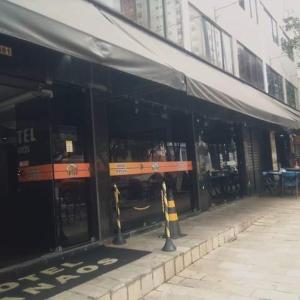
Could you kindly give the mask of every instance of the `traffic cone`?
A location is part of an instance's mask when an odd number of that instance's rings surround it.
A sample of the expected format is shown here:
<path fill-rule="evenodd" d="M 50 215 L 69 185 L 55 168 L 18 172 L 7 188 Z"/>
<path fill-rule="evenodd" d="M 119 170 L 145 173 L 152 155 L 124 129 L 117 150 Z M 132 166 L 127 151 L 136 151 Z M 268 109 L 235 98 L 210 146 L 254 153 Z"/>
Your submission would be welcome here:
<path fill-rule="evenodd" d="M 185 234 L 183 234 L 180 229 L 178 217 L 177 213 L 176 208 L 174 197 L 172 190 L 169 189 L 168 192 L 168 207 L 169 223 L 170 235 L 172 239 L 176 239 L 182 237 L 187 235 Z"/>

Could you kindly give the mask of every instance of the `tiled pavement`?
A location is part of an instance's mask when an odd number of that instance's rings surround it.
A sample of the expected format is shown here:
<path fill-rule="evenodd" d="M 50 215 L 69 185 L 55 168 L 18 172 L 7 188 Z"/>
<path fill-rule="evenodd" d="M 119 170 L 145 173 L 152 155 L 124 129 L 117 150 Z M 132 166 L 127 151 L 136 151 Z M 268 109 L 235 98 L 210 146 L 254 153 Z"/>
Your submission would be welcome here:
<path fill-rule="evenodd" d="M 181 299 L 198 300 L 203 299 L 216 300 L 248 300 L 252 299 L 267 300 L 300 300 L 300 201 L 291 198 L 278 200 L 265 200 L 264 206 L 269 203 L 268 210 L 264 212 L 264 217 L 257 221 L 245 231 L 239 235 L 237 240 L 213 251 L 178 274 L 146 296 L 144 300 L 157 300 L 168 299 L 177 300 Z M 261 203 L 257 202 L 258 211 Z"/>
<path fill-rule="evenodd" d="M 158 237 L 162 229 L 152 231 L 129 239 L 126 248 L 152 251 L 152 253 L 127 265 L 114 270 L 51 298 L 57 300 L 97 299 L 102 300 L 133 300 L 143 298 L 147 300 L 166 299 L 183 299 L 187 297 L 191 300 L 196 299 L 287 299 L 298 299 L 297 292 L 300 296 L 300 254 L 297 250 L 300 245 L 300 202 L 294 198 L 257 198 L 253 197 L 219 206 L 201 214 L 181 221 L 181 230 L 189 235 L 174 241 L 177 247 L 177 252 L 162 252 L 163 240 Z"/>

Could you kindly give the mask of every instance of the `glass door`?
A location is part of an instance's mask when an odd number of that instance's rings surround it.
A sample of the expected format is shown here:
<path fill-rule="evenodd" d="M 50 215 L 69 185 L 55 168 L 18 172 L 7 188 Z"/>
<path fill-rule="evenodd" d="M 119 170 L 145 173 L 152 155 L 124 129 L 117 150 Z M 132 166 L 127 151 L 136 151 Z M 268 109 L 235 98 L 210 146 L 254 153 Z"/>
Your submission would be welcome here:
<path fill-rule="evenodd" d="M 83 90 L 79 88 L 59 86 L 54 89 L 54 98 L 52 104 L 52 131 L 54 184 L 56 209 L 56 225 L 57 244 L 63 247 L 70 246 L 90 240 L 90 207 L 91 189 L 89 156 L 89 138 L 88 121 L 87 93 Z"/>

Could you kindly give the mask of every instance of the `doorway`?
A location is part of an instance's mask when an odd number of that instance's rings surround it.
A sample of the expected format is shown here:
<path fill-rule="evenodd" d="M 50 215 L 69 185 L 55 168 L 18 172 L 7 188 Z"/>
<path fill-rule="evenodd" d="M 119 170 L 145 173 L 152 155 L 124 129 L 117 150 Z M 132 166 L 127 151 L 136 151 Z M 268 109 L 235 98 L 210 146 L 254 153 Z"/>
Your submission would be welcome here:
<path fill-rule="evenodd" d="M 49 98 L 43 97 L 43 93 L 35 90 L 26 90 L 10 86 L 0 85 L 0 201 L 0 217 L 1 227 L 0 242 L 1 246 L 0 255 L 0 267 L 4 267 L 33 257 L 48 250 L 53 246 L 52 199 L 52 192 L 51 181 L 33 181 L 22 174 L 22 168 L 49 163 L 50 159 L 49 118 Z"/>

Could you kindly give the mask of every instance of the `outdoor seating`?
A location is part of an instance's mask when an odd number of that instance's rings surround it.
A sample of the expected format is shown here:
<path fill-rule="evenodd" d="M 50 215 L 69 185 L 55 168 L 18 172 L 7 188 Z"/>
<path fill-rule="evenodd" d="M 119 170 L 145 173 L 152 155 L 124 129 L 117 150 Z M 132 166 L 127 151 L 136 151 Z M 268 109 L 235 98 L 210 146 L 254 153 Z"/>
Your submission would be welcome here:
<path fill-rule="evenodd" d="M 294 194 L 295 192 L 296 196 L 298 194 L 299 180 L 299 173 L 294 171 L 286 171 L 282 173 L 282 182 L 283 192 L 289 194 Z"/>
<path fill-rule="evenodd" d="M 268 192 L 269 194 L 274 195 L 279 195 L 282 191 L 282 182 L 281 173 L 272 171 L 266 171 L 262 172 L 264 183 L 264 190 Z"/>

